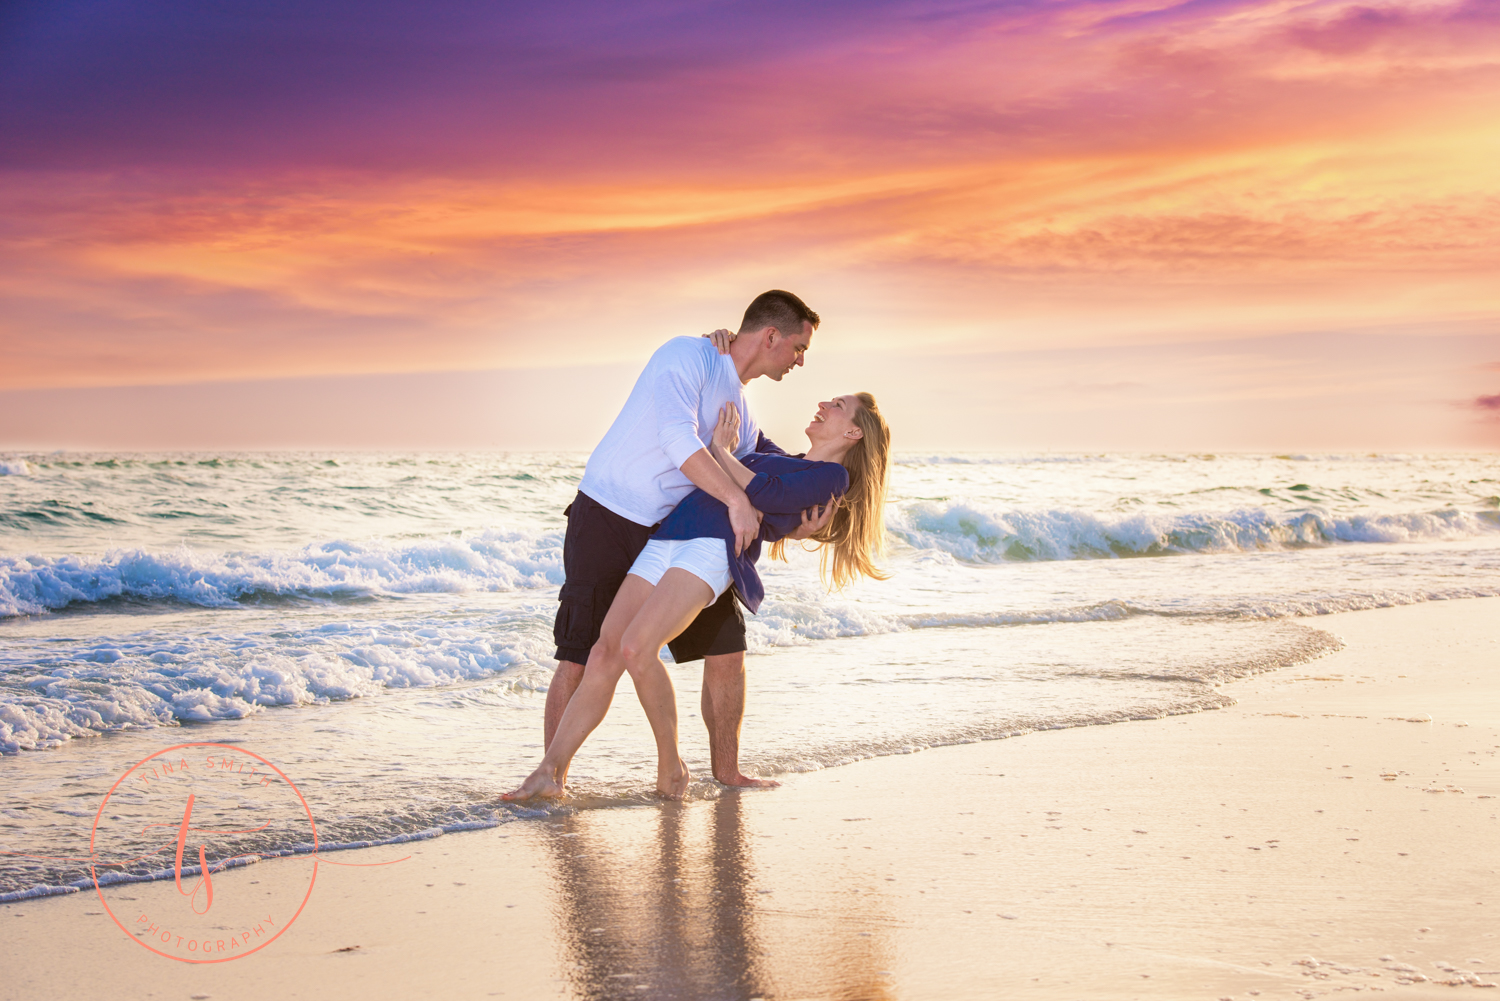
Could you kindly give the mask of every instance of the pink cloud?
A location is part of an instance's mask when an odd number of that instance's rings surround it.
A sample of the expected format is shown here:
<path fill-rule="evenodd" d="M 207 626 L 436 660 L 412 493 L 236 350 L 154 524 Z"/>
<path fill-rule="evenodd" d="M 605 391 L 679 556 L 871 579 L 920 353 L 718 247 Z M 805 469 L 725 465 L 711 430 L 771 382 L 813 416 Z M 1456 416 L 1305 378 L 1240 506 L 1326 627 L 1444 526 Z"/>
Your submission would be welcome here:
<path fill-rule="evenodd" d="M 59 85 L 32 87 L 11 146 L 28 157 L 0 175 L 0 386 L 88 385 L 532 365 L 630 357 L 666 326 L 729 323 L 742 298 L 766 286 L 794 287 L 862 337 L 899 338 L 916 317 L 927 339 L 985 344 L 1323 329 L 1361 322 L 1479 321 L 1500 312 L 1490 273 L 1500 241 L 1500 189 L 1486 149 L 1500 48 L 1493 3 L 1355 5 L 1317 0 L 1290 10 L 1248 0 L 1069 2 L 990 5 L 771 5 L 777 15 L 823 19 L 792 33 L 719 5 L 611 6 L 576 30 L 541 11 L 472 38 L 458 16 L 414 18 L 398 32 L 372 15 L 331 51 L 301 65 L 294 30 L 267 16 L 254 29 L 170 22 L 195 40 L 152 69 L 149 19 L 130 19 L 128 47 L 96 26 L 91 49 L 39 48 L 18 71 Z M 214 73 L 214 45 L 251 46 L 228 74 Z M 114 66 L 146 80 L 93 101 Z M 494 56 L 507 38 L 526 42 L 514 65 Z"/>
<path fill-rule="evenodd" d="M 1447 46 L 1482 47 L 1488 43 L 1484 33 L 1500 26 L 1500 10 L 1486 0 L 1465 0 L 1460 3 L 1445 6 L 1419 7 L 1353 5 L 1335 9 L 1333 16 L 1320 20 L 1303 20 L 1286 28 L 1285 37 L 1294 44 L 1328 55 L 1347 56 L 1375 49 L 1419 49 L 1436 43 Z"/>

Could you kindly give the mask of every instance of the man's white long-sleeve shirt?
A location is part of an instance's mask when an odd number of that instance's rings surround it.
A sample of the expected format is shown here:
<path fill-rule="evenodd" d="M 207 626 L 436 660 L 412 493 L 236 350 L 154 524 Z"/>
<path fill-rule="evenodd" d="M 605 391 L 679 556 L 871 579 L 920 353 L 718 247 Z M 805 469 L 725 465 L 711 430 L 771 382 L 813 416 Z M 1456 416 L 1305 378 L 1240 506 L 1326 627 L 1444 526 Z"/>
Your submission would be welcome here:
<path fill-rule="evenodd" d="M 709 444 L 722 405 L 735 402 L 741 413 L 740 441 L 734 455 L 743 456 L 754 449 L 759 431 L 750 414 L 733 358 L 720 354 L 708 338 L 684 336 L 671 339 L 652 355 L 618 416 L 588 460 L 579 490 L 615 513 L 644 527 L 658 524 L 695 486 L 679 469 L 689 457 Z"/>

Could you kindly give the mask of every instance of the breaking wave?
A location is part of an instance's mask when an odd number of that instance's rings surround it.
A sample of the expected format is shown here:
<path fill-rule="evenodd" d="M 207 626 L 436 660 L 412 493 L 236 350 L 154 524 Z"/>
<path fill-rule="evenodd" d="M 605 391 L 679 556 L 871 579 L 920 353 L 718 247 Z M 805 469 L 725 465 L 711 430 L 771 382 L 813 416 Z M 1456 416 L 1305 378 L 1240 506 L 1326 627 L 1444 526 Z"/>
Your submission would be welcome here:
<path fill-rule="evenodd" d="M 491 530 L 473 536 L 426 539 L 398 545 L 375 542 L 326 541 L 296 551 L 252 554 L 214 554 L 182 548 L 164 554 L 135 549 L 111 551 L 99 557 L 0 556 L 0 616 L 38 614 L 75 604 L 122 598 L 151 601 L 174 601 L 208 607 L 225 607 L 256 596 L 357 597 L 386 594 L 513 590 L 559 586 L 563 581 L 561 532 L 538 535 Z"/>
<path fill-rule="evenodd" d="M 1064 560 L 1162 556 L 1190 553 L 1218 554 L 1325 546 L 1340 543 L 1392 543 L 1448 540 L 1500 534 L 1500 512 L 1447 509 L 1421 513 L 1335 515 L 1320 509 L 1278 513 L 1260 508 L 1244 508 L 1227 512 L 1133 513 L 1116 517 L 1076 510 L 992 511 L 971 504 L 922 501 L 901 506 L 888 513 L 888 530 L 914 549 L 941 551 L 967 562 Z"/>

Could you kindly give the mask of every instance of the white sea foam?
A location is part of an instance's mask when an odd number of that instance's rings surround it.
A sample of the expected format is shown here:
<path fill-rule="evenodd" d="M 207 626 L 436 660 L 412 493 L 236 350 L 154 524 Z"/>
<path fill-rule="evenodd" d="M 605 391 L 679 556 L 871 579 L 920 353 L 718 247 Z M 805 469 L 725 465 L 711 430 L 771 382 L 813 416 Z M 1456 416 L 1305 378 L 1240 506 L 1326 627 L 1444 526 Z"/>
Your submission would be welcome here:
<path fill-rule="evenodd" d="M 746 765 L 764 774 L 829 768 L 863 758 L 1048 729 L 1142 719 L 1224 706 L 1233 698 L 1211 686 L 1218 681 L 1310 659 L 1339 646 L 1330 635 L 1293 623 L 1210 621 L 1185 624 L 1161 617 L 1137 616 L 1125 621 L 1072 622 L 1057 630 L 1013 630 L 1000 637 L 965 628 L 825 644 L 789 657 L 768 657 L 754 664 L 753 744 L 746 748 Z M 299 713 L 269 713 L 252 733 L 255 749 L 288 769 L 317 815 L 322 850 L 408 841 L 539 814 L 497 802 L 498 792 L 535 763 L 541 700 L 532 695 L 503 704 L 492 698 L 502 685 L 492 681 L 418 699 L 400 696 L 321 708 L 299 726 Z M 650 753 L 649 731 L 637 712 L 612 713 L 575 764 L 573 809 L 647 801 L 651 780 L 638 766 Z M 0 813 L 19 823 L 44 812 L 54 823 L 24 832 L 6 829 L 0 848 L 67 857 L 67 828 L 54 821 L 59 814 L 87 823 L 93 812 L 75 809 L 78 784 L 47 780 L 88 759 L 75 755 L 38 755 Z M 41 868 L 0 868 L 0 901 L 89 887 L 88 870 L 61 861 Z M 254 852 L 265 857 L 307 850 L 272 832 L 224 848 L 227 855 Z M 169 742 L 124 734 L 109 745 L 117 759 Z M 159 863 L 143 862 L 105 881 L 124 882 L 170 877 Z M 694 727 L 684 734 L 690 768 L 707 774 L 702 732 Z M 676 673 L 684 696 L 699 686 L 695 668 Z M 233 736 L 232 723 L 197 732 L 204 740 Z M 699 781 L 691 794 L 712 795 L 711 784 Z M 237 647 L 257 637 L 236 637 L 225 646 Z M 120 648 L 96 647 L 107 659 Z"/>
<path fill-rule="evenodd" d="M 1159 614 L 1115 599 L 1088 605 L 995 612 L 946 612 L 936 611 L 900 614 L 882 614 L 856 603 L 831 599 L 815 587 L 784 588 L 776 597 L 767 599 L 756 616 L 746 618 L 747 642 L 750 653 L 767 652 L 775 648 L 805 645 L 816 641 L 861 636 L 872 636 L 923 629 L 956 627 L 979 628 L 1045 624 L 1114 621 L 1136 615 Z"/>
<path fill-rule="evenodd" d="M 936 465 L 1014 465 L 1063 464 L 1070 465 L 1117 462 L 1117 457 L 1109 455 L 1030 455 L 998 456 L 941 454 L 943 455 L 898 455 L 894 461 L 896 465 L 907 466 Z"/>
<path fill-rule="evenodd" d="M 0 460 L 0 476 L 13 475 L 29 475 L 31 470 L 27 460 Z"/>
<path fill-rule="evenodd" d="M 310 629 L 229 635 L 165 634 L 151 631 L 66 646 L 13 644 L 0 662 L 0 753 L 53 748 L 73 738 L 114 731 L 244 718 L 270 707 L 316 704 L 370 696 L 387 689 L 433 688 L 495 678 L 504 678 L 506 691 L 543 689 L 552 669 L 551 603 L 544 602 L 525 613 L 507 612 L 466 620 L 332 621 Z M 1100 623 L 1183 617 L 1112 600 L 1087 605 L 990 612 L 935 611 L 884 615 L 854 602 L 820 596 L 814 586 L 787 587 L 747 621 L 748 647 L 754 655 L 831 640 L 936 630 Z M 1314 615 L 1438 599 L 1500 594 L 1499 585 L 1423 591 L 1364 593 L 1309 599 L 1284 598 L 1185 618 L 1226 622 Z M 1181 680 L 1216 681 L 1244 673 L 1214 665 L 1205 657 L 1198 668 L 1163 673 L 1158 658 L 1152 671 Z M 1318 642 L 1288 652 L 1268 643 L 1264 651 L 1279 663 L 1304 657 L 1327 637 L 1308 629 Z M 1262 663 L 1248 654 L 1243 663 Z"/>
<path fill-rule="evenodd" d="M 52 748 L 74 738 L 114 731 L 244 718 L 270 707 L 316 704 L 375 695 L 385 689 L 431 688 L 503 676 L 512 687 L 543 688 L 552 668 L 551 603 L 527 613 L 505 612 L 470 620 L 332 621 L 315 627 L 233 635 L 145 632 L 67 645 L 14 643 L 0 660 L 0 754 Z M 885 615 L 819 594 L 815 586 L 790 588 L 747 621 L 748 645 L 753 654 L 837 638 L 877 636 L 920 629 L 1120 620 L 1137 613 L 1117 601 L 1091 607 L 1007 613 Z"/>
<path fill-rule="evenodd" d="M 4 750 L 41 749 L 112 730 L 110 740 L 8 763 L 0 850 L 67 857 L 93 810 L 79 808 L 79 789 L 106 790 L 117 762 L 169 742 L 155 727 L 190 725 L 193 739 L 245 740 L 296 775 L 328 843 L 353 846 L 499 822 L 498 795 L 535 764 L 561 568 L 562 510 L 575 491 L 582 456 L 37 456 L 25 474 L 0 477 L 0 606 L 0 734 Z M 763 562 L 768 600 L 748 623 L 754 693 L 746 720 L 745 766 L 769 772 L 833 766 L 857 758 L 1043 729 L 1214 708 L 1233 698 L 1219 683 L 1327 653 L 1337 642 L 1286 617 L 1500 592 L 1500 461 L 1493 456 L 936 456 L 899 457 L 893 472 L 889 525 L 898 543 L 881 564 L 894 576 L 829 595 L 817 582 L 817 556 L 794 552 L 790 564 Z M 582 803 L 616 803 L 649 787 L 651 738 L 639 713 L 621 707 L 592 736 L 573 773 Z M 0 894 L 80 883 L 88 872 L 0 861 Z M 703 728 L 684 724 L 684 754 L 695 774 L 708 774 Z M 697 701 L 698 666 L 671 668 L 683 705 Z"/>
<path fill-rule="evenodd" d="M 401 542 L 331 540 L 289 552 L 215 553 L 181 547 L 164 552 L 117 548 L 99 556 L 0 556 L 0 616 L 33 615 L 73 605 L 121 598 L 226 607 L 256 596 L 346 598 L 388 594 L 488 592 L 556 587 L 562 583 L 562 532 L 490 531 Z M 1319 509 L 1288 514 L 1250 507 L 1226 512 L 1138 513 L 1113 516 L 1074 510 L 995 511 L 970 502 L 920 501 L 891 506 L 887 524 L 892 537 L 915 549 L 972 563 L 1230 553 L 1313 547 L 1352 542 L 1387 543 L 1449 540 L 1500 535 L 1500 513 L 1451 509 L 1420 513 L 1332 515 Z M 768 629 L 815 638 L 850 634 L 845 626 L 822 619 L 823 611 L 809 606 L 801 621 L 785 620 Z"/>
<path fill-rule="evenodd" d="M 119 730 L 243 718 L 269 707 L 330 702 L 371 695 L 388 688 L 430 688 L 515 672 L 517 685 L 543 686 L 551 637 L 506 615 L 481 621 L 330 622 L 301 633 L 242 634 L 237 636 L 160 634 L 154 631 L 51 650 L 15 645 L 0 664 L 0 754 L 55 747 L 71 738 Z"/>
<path fill-rule="evenodd" d="M 512 590 L 556 586 L 562 582 L 561 533 L 529 534 L 491 530 L 470 536 L 433 538 L 405 543 L 330 541 L 310 545 L 298 551 L 238 554 L 207 553 L 183 547 L 171 552 L 153 553 L 138 549 L 110 551 L 99 557 L 0 556 L 0 616 L 36 614 L 70 605 L 122 597 L 143 600 L 173 600 L 206 607 L 227 606 L 253 595 L 347 597 L 385 594 Z"/>
<path fill-rule="evenodd" d="M 506 822 L 530 816 L 546 816 L 551 810 L 519 807 L 514 809 L 493 813 L 488 819 L 460 821 L 377 839 L 341 842 L 320 841 L 317 845 L 305 844 L 290 848 L 261 848 L 253 856 L 223 860 L 210 865 L 211 873 L 258 864 L 273 859 L 315 854 L 322 855 L 334 852 L 428 840 L 451 833 L 497 827 Z M 135 883 L 158 882 L 185 876 L 191 878 L 202 874 L 202 865 L 183 865 L 136 872 L 103 871 L 97 875 L 97 886 L 117 886 Z M 96 877 L 91 875 L 62 884 L 38 884 L 26 889 L 0 893 L 0 904 L 85 891 L 96 886 Z"/>
<path fill-rule="evenodd" d="M 1495 512 L 1448 509 L 1416 513 L 1378 513 L 1335 515 L 1321 508 L 1284 513 L 1260 508 L 1244 508 L 1223 512 L 1139 512 L 1114 516 L 1079 510 L 994 510 L 969 502 L 916 501 L 889 510 L 887 524 L 891 533 L 915 549 L 935 549 L 969 562 L 997 562 L 1011 560 L 1063 560 L 1201 553 L 1229 553 L 1323 546 L 1341 542 L 1400 542 L 1452 540 L 1500 534 L 1500 521 Z"/>

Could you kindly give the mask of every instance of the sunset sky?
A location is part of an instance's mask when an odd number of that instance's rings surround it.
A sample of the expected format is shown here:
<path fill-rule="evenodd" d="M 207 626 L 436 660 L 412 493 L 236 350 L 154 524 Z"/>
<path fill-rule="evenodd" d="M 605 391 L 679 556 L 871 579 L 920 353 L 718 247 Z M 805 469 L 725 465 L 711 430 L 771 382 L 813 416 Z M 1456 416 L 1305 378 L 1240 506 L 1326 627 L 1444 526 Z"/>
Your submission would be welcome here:
<path fill-rule="evenodd" d="M 681 2 L 599 3 L 53 0 L 7 4 L 0 14 L 0 447 L 591 447 L 647 356 L 665 337 L 736 324 L 747 300 L 770 286 L 793 289 L 825 316 L 804 370 L 753 391 L 763 424 L 790 444 L 818 398 L 863 388 L 878 394 L 904 447 L 987 449 L 1495 449 L 1500 430 L 1500 2 L 1164 0 L 801 3 Z"/>

